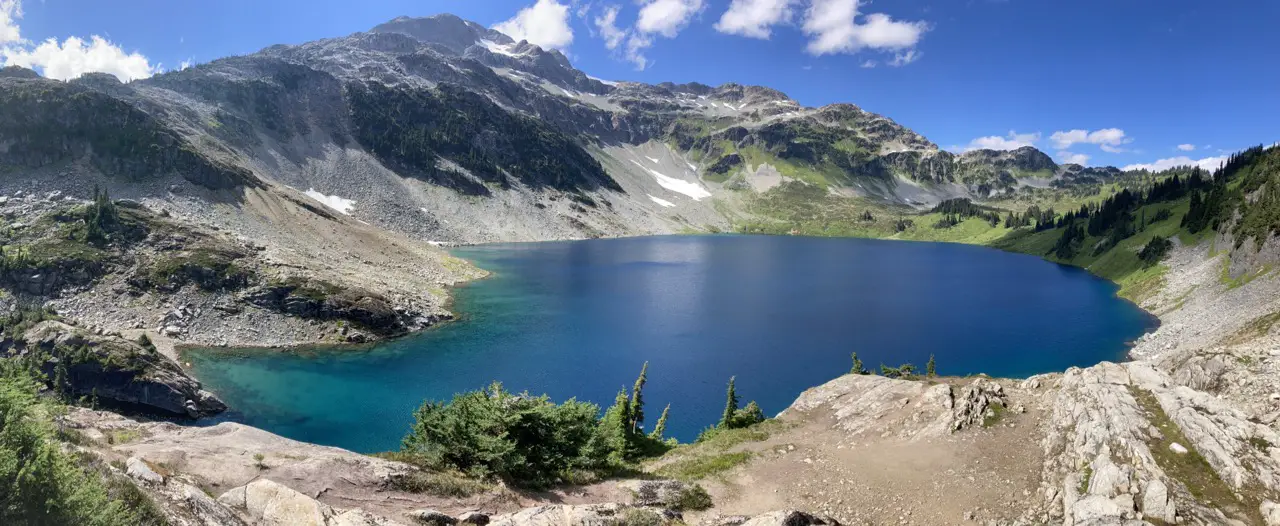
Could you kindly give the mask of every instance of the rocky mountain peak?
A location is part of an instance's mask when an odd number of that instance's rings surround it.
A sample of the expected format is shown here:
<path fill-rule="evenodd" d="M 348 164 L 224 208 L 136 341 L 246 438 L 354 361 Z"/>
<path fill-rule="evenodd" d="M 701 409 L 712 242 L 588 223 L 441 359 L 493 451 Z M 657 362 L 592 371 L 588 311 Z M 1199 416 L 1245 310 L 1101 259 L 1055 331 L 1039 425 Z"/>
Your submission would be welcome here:
<path fill-rule="evenodd" d="M 40 78 L 39 74 L 33 70 L 19 66 L 8 66 L 0 69 L 0 78 L 28 78 L 26 79 Z"/>
<path fill-rule="evenodd" d="M 452 14 L 439 14 L 434 16 L 417 18 L 407 17 L 399 17 L 370 29 L 369 33 L 396 33 L 409 36 L 423 43 L 440 45 L 460 56 L 469 47 L 487 41 L 504 46 L 516 45 L 515 41 L 505 34 L 462 19 Z"/>

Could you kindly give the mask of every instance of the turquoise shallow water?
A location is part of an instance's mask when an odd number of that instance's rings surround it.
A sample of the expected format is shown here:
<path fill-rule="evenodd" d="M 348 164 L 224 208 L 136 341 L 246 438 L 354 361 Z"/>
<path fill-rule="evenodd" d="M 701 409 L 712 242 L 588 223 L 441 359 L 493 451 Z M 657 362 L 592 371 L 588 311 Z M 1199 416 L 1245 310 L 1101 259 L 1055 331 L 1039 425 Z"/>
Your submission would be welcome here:
<path fill-rule="evenodd" d="M 495 274 L 455 290 L 457 321 L 367 350 L 259 351 L 194 350 L 186 353 L 197 377 L 232 406 L 227 418 L 255 425 L 292 438 L 367 452 L 395 449 L 411 420 L 411 411 L 425 399 L 440 399 L 499 380 L 512 389 L 608 404 L 620 388 L 631 385 L 643 362 L 651 362 L 646 398 L 652 416 L 671 403 L 670 434 L 686 442 L 719 417 L 726 379 L 736 375 L 740 397 L 757 400 L 770 415 L 785 408 L 800 392 L 848 371 L 850 352 L 857 351 L 868 366 L 912 362 L 920 366 L 934 353 L 942 375 L 980 373 L 1018 377 L 1125 358 L 1126 344 L 1154 326 L 1155 319 L 1114 295 L 1115 286 L 1081 271 L 1027 256 L 965 245 L 767 236 L 673 236 L 660 237 L 477 246 L 454 251 Z"/>

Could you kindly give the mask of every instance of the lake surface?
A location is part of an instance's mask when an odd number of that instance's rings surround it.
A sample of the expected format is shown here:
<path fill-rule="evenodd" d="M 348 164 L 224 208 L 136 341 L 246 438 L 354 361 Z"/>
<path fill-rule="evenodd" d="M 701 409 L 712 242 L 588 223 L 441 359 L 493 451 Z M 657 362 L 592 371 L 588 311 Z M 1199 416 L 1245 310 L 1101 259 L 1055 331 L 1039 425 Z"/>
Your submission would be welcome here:
<path fill-rule="evenodd" d="M 245 422 L 291 438 L 366 452 L 394 450 L 411 422 L 411 412 L 425 399 L 441 399 L 500 380 L 511 390 L 609 404 L 621 387 L 631 385 L 645 360 L 650 363 L 645 398 L 651 420 L 670 402 L 669 435 L 688 442 L 721 415 L 726 381 L 735 375 L 740 398 L 758 401 L 768 415 L 783 410 L 804 390 L 847 372 L 855 350 L 869 368 L 911 362 L 921 367 L 934 353 L 940 374 L 1021 377 L 1124 358 L 1128 343 L 1156 325 L 1155 319 L 1114 295 L 1116 287 L 1085 272 L 1029 256 L 964 245 L 847 239 L 753 236 L 672 236 L 584 241 L 486 245 L 454 250 L 494 275 L 458 288 L 453 309 L 460 319 L 420 334 L 360 351 L 189 351 L 195 375 L 233 408 L 224 418 Z"/>

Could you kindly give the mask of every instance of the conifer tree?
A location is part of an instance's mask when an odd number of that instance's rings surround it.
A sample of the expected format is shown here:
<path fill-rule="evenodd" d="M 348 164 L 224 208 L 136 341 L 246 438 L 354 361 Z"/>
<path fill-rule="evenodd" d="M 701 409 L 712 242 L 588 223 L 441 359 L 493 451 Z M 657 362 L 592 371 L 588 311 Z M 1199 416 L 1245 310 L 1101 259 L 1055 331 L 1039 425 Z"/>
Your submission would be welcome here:
<path fill-rule="evenodd" d="M 630 406 L 628 415 L 630 419 L 629 424 L 633 432 L 639 430 L 642 424 L 644 419 L 642 390 L 647 381 L 647 370 L 648 362 L 646 361 L 643 365 L 640 373 L 634 385 L 630 400 Z"/>
<path fill-rule="evenodd" d="M 856 374 L 863 375 L 870 374 L 868 370 L 864 368 L 863 363 L 858 356 L 857 352 L 853 352 L 851 355 L 853 365 L 851 369 L 851 374 Z"/>
<path fill-rule="evenodd" d="M 670 403 L 664 409 L 661 414 L 649 436 L 649 437 L 657 440 L 661 440 L 665 431 L 665 430 L 670 408 Z"/>
<path fill-rule="evenodd" d="M 728 384 L 726 396 L 726 404 L 719 427 L 727 428 L 731 427 L 734 415 L 738 408 L 739 401 L 735 389 L 735 377 L 731 377 Z"/>
<path fill-rule="evenodd" d="M 926 375 L 931 378 L 936 377 L 936 363 L 935 356 L 931 354 L 929 359 L 926 365 Z"/>

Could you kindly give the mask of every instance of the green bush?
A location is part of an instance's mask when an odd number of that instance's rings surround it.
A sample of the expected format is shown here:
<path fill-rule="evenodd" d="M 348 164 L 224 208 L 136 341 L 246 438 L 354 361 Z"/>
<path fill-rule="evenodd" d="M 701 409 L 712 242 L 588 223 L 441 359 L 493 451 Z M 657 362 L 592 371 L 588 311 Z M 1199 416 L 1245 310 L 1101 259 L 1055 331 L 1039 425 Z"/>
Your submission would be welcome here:
<path fill-rule="evenodd" d="M 109 491 L 99 474 L 84 469 L 56 443 L 48 416 L 58 409 L 51 404 L 37 400 L 35 382 L 16 368 L 6 365 L 0 373 L 0 525 L 31 525 L 68 524 L 98 526 L 153 524 L 161 522 L 149 498 L 132 488 L 114 484 Z"/>
<path fill-rule="evenodd" d="M 652 433 L 645 434 L 642 390 L 647 380 L 647 362 L 630 394 L 624 389 L 618 393 L 614 404 L 598 419 L 599 406 L 571 399 L 557 406 L 545 396 L 537 397 L 506 392 L 496 381 L 488 389 L 456 395 L 450 403 L 426 402 L 415 413 L 415 422 L 402 443 L 401 451 L 392 454 L 398 459 L 436 470 L 454 470 L 475 477 L 497 477 L 518 485 L 536 487 L 592 479 L 627 467 L 641 459 L 661 455 L 675 445 L 674 440 L 664 441 L 662 437 L 670 407 L 665 408 Z"/>
<path fill-rule="evenodd" d="M 487 389 L 456 395 L 450 403 L 426 402 L 415 413 L 415 422 L 402 444 L 402 452 L 416 456 L 429 466 L 445 469 L 452 468 L 477 477 L 498 477 L 520 485 L 544 486 L 556 483 L 570 470 L 598 468 L 602 459 L 596 439 L 598 406 L 573 400 L 557 405 L 544 396 L 538 397 L 507 392 L 496 382 Z"/>
<path fill-rule="evenodd" d="M 684 490 L 676 499 L 672 504 L 674 509 L 679 510 L 705 510 L 711 508 L 713 504 L 712 499 L 708 492 L 701 485 L 693 484 Z"/>

